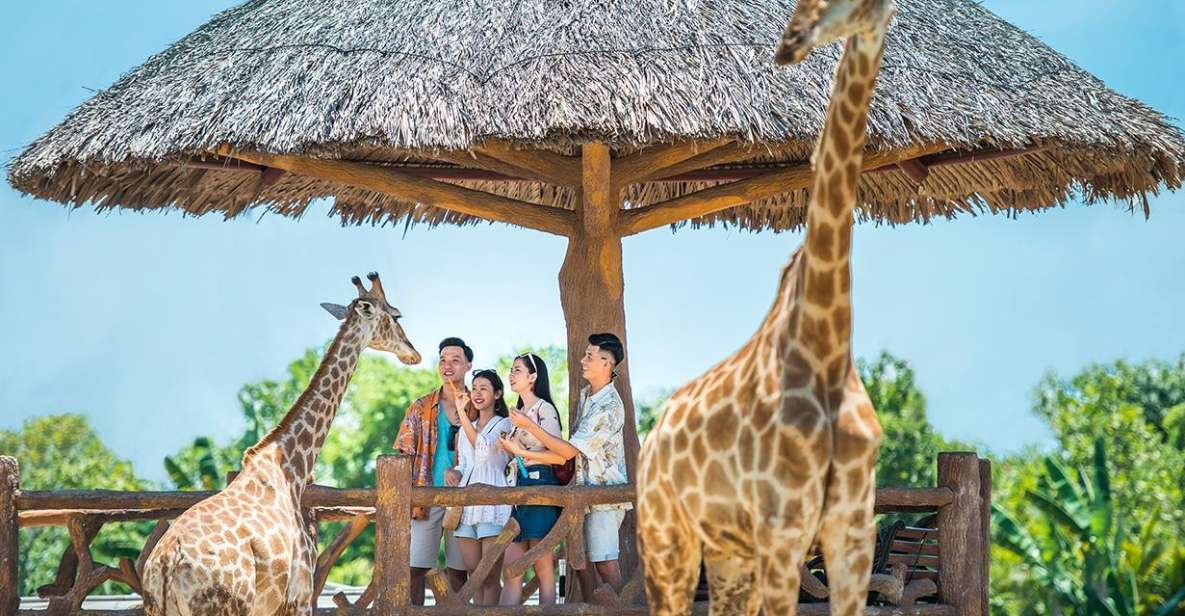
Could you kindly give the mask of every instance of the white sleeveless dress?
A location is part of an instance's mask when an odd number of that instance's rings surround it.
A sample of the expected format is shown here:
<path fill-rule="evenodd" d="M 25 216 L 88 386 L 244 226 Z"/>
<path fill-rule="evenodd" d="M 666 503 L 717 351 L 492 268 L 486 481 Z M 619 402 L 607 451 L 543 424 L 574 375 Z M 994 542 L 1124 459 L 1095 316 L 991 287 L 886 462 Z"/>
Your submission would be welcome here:
<path fill-rule="evenodd" d="M 495 416 L 477 434 L 476 443 L 471 443 L 463 430 L 458 435 L 457 443 L 458 463 L 457 468 L 462 474 L 461 486 L 484 484 L 499 487 L 507 487 L 505 469 L 511 457 L 498 445 L 499 436 L 510 432 L 514 428 L 508 418 Z M 460 523 L 464 525 L 491 524 L 503 527 L 508 520 L 512 510 L 511 505 L 465 506 Z"/>

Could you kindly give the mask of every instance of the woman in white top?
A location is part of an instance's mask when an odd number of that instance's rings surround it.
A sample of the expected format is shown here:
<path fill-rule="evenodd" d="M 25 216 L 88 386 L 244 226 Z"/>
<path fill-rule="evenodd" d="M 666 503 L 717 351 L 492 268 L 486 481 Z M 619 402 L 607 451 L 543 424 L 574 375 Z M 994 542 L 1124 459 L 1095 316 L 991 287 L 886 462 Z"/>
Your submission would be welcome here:
<path fill-rule="evenodd" d="M 515 358 L 508 378 L 511 390 L 519 396 L 516 413 L 522 413 L 550 434 L 561 438 L 561 426 L 558 412 L 551 400 L 547 367 L 541 357 L 528 353 Z M 510 436 L 502 439 L 502 448 L 516 457 L 513 466 L 518 486 L 558 485 L 553 466 L 564 462 L 563 458 L 552 453 L 526 430 L 514 430 Z M 513 517 L 519 522 L 521 533 L 507 550 L 505 558 L 513 562 L 537 544 L 547 535 L 558 519 L 560 507 L 540 505 L 521 505 L 514 508 Z M 556 588 L 553 555 L 549 552 L 534 562 L 535 574 L 540 582 L 540 606 L 554 605 L 556 601 Z M 521 605 L 522 581 L 520 577 L 505 577 L 500 603 L 505 606 Z"/>
<path fill-rule="evenodd" d="M 471 401 L 477 412 L 476 421 L 472 421 L 463 413 L 459 413 L 461 432 L 457 440 L 458 463 L 456 468 L 462 475 L 460 486 L 483 484 L 501 487 L 506 487 L 505 469 L 511 458 L 499 445 L 499 437 L 511 431 L 512 427 L 508 419 L 508 409 L 503 397 L 503 383 L 494 370 L 481 370 L 474 373 L 470 393 L 458 392 L 456 402 L 462 409 Z M 464 507 L 459 526 L 454 533 L 458 540 L 465 566 L 471 575 L 476 571 L 484 552 L 492 551 L 494 542 L 511 515 L 511 505 L 482 505 Z M 478 605 L 497 605 L 500 597 L 499 573 L 503 565 L 500 558 L 474 599 Z"/>

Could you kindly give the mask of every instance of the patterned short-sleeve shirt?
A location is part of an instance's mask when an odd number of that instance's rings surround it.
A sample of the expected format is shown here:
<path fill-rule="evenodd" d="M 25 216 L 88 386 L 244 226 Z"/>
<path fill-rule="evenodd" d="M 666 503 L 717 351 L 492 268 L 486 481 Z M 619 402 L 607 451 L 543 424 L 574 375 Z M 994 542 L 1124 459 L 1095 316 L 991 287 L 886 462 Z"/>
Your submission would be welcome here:
<path fill-rule="evenodd" d="M 572 434 L 568 440 L 571 445 L 580 451 L 576 464 L 575 484 L 580 485 L 623 485 L 628 483 L 623 433 L 625 418 L 624 404 L 614 385 L 610 383 L 595 394 L 590 395 L 590 387 L 581 390 L 579 411 Z M 627 502 L 592 505 L 589 510 L 630 510 L 633 504 Z"/>

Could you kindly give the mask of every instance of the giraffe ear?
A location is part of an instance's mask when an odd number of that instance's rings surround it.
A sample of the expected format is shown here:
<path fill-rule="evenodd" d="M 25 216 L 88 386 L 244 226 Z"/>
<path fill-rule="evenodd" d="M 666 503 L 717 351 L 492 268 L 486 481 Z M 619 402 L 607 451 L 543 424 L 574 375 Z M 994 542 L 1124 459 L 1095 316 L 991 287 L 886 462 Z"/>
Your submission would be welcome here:
<path fill-rule="evenodd" d="M 343 320 L 347 313 L 347 308 L 338 304 L 328 303 L 321 303 L 320 305 L 328 312 L 338 320 Z"/>

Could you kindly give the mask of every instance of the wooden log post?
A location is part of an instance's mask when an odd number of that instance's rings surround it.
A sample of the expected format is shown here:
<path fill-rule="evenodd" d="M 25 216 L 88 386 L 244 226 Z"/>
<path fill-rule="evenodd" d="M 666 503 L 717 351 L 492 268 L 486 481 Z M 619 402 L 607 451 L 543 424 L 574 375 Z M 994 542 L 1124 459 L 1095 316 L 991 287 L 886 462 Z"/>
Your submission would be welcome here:
<path fill-rule="evenodd" d="M 374 609 L 378 616 L 388 616 L 402 612 L 410 603 L 410 553 L 412 457 L 399 455 L 384 455 L 378 457 L 376 469 L 375 562 L 372 585 L 376 590 Z"/>
<path fill-rule="evenodd" d="M 990 559 L 991 540 L 990 536 L 991 518 L 991 499 L 992 487 L 991 464 L 990 460 L 984 459 L 979 459 L 979 469 L 981 508 L 981 534 L 980 532 L 982 557 L 981 566 L 981 595 L 979 599 L 983 615 L 989 614 Z"/>
<path fill-rule="evenodd" d="M 15 458 L 8 456 L 0 456 L 0 614 L 15 614 L 19 606 L 20 589 L 18 575 L 18 513 L 16 507 L 16 499 L 19 488 L 19 465 Z"/>
<path fill-rule="evenodd" d="M 939 508 L 937 520 L 941 566 L 939 572 L 939 595 L 942 602 L 951 605 L 960 616 L 987 616 L 982 600 L 986 593 L 985 578 L 982 573 L 984 544 L 982 538 L 982 504 L 979 460 L 975 453 L 959 452 L 945 452 L 938 455 L 938 484 L 951 489 L 954 495 L 951 503 Z"/>
<path fill-rule="evenodd" d="M 625 420 L 623 430 L 628 480 L 634 483 L 639 446 L 629 374 L 630 356 L 623 299 L 624 286 L 621 236 L 618 227 L 620 208 L 620 191 L 611 178 L 611 160 L 609 148 L 601 143 L 587 143 L 582 146 L 582 173 L 581 196 L 575 225 L 569 237 L 567 251 L 559 276 L 561 302 L 566 321 L 569 370 L 569 427 L 574 423 L 582 384 L 580 361 L 588 344 L 587 337 L 593 333 L 610 332 L 619 336 L 626 348 L 627 360 L 617 369 L 618 377 L 614 383 L 625 405 Z M 635 539 L 635 524 L 632 511 L 621 526 L 621 564 L 623 574 L 628 575 L 637 562 Z"/>

